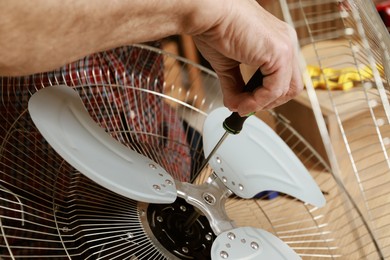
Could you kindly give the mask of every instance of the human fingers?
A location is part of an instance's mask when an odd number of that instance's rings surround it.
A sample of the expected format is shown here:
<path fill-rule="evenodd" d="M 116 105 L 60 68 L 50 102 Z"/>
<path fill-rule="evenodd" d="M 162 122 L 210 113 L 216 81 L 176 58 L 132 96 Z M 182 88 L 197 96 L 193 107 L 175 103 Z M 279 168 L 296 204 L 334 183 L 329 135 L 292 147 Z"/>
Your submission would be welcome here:
<path fill-rule="evenodd" d="M 301 71 L 299 67 L 295 66 L 293 69 L 292 81 L 291 79 L 289 90 L 281 97 L 263 107 L 263 109 L 272 109 L 286 103 L 298 95 L 303 90 L 304 86 L 303 84 Z"/>
<path fill-rule="evenodd" d="M 238 112 L 243 115 L 285 102 L 297 92 L 298 86 L 295 66 L 297 67 L 295 53 L 297 43 L 295 31 L 285 23 L 277 19 L 259 6 L 253 1 L 248 0 L 240 2 L 230 1 L 235 8 L 229 8 L 230 15 L 223 19 L 219 25 L 206 32 L 195 37 L 198 48 L 217 73 L 219 77 L 224 97 L 224 103 L 230 110 Z M 238 63 L 243 63 L 253 66 L 259 67 L 261 72 L 265 75 L 262 87 L 250 93 L 242 93 L 243 89 L 242 78 L 237 69 Z"/>
<path fill-rule="evenodd" d="M 286 102 L 296 96 L 303 88 L 300 69 L 295 62 L 291 62 L 291 66 L 283 66 L 275 72 L 270 75 L 265 75 L 262 82 L 258 82 L 258 87 L 252 92 L 248 93 L 244 93 L 243 90 L 245 84 L 242 78 L 240 70 L 238 66 L 223 73 L 217 73 L 220 79 L 224 101 L 224 105 L 232 111 L 236 111 L 241 115 L 246 115 L 252 112 L 276 107 Z M 266 73 L 262 72 L 263 76 Z"/>
<path fill-rule="evenodd" d="M 268 52 L 272 54 L 272 59 L 267 63 L 265 63 L 259 68 L 264 76 L 262 87 L 257 89 L 250 95 L 243 99 L 237 110 L 241 115 L 245 115 L 249 113 L 265 109 L 270 109 L 280 105 L 292 99 L 302 91 L 303 87 L 301 72 L 298 59 L 298 52 L 299 48 L 296 33 L 291 27 L 287 26 L 283 37 L 286 41 L 278 42 L 273 41 L 267 47 Z"/>
<path fill-rule="evenodd" d="M 271 77 L 264 77 L 264 84 L 262 87 L 258 88 L 252 93 L 246 93 L 241 95 L 240 102 L 237 111 L 241 116 L 254 112 L 267 109 L 271 109 L 281 105 L 287 102 L 293 98 L 301 92 L 303 88 L 302 80 L 301 75 L 299 68 L 294 68 L 292 74 L 291 80 L 287 84 L 282 82 L 283 83 L 272 84 L 271 86 L 267 85 L 267 81 L 272 81 L 279 76 Z M 277 85 L 282 84 L 284 85 Z"/>
<path fill-rule="evenodd" d="M 264 76 L 262 86 L 256 89 L 251 93 L 247 93 L 246 97 L 243 98 L 236 111 L 241 115 L 245 115 L 249 113 L 261 110 L 268 108 L 272 104 L 280 104 L 284 102 L 288 99 L 295 93 L 296 86 L 295 81 L 295 72 L 292 65 L 288 64 L 287 66 L 283 66 L 277 67 L 274 71 L 267 75 L 267 70 L 260 68 L 260 70 Z"/>
<path fill-rule="evenodd" d="M 263 107 L 263 109 L 271 109 L 281 105 L 287 102 L 299 94 L 303 90 L 303 86 L 302 73 L 299 60 L 299 45 L 297 37 L 296 32 L 289 29 L 290 39 L 292 39 L 293 47 L 292 57 L 290 66 L 291 70 L 291 80 L 289 84 L 286 92 L 285 92 L 278 98 Z"/>

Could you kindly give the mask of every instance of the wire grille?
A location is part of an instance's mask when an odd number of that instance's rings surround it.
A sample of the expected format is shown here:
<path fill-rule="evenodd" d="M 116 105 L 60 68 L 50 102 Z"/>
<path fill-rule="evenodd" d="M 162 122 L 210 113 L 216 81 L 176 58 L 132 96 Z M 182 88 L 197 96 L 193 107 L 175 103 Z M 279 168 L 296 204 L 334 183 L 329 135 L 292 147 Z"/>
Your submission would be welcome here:
<path fill-rule="evenodd" d="M 215 74 L 208 70 L 185 60 L 149 46 L 137 45 L 130 48 L 121 48 L 113 52 L 105 52 L 93 57 L 88 57 L 72 65 L 72 74 L 67 67 L 54 72 L 19 78 L 2 78 L 0 92 L 1 101 L 0 174 L 0 259 L 45 259 L 166 259 L 165 251 L 155 246 L 141 223 L 145 213 L 137 208 L 137 202 L 113 193 L 99 186 L 76 171 L 59 156 L 54 151 L 42 137 L 32 122 L 27 110 L 27 103 L 30 96 L 41 88 L 57 84 L 65 84 L 77 90 L 92 118 L 116 139 L 130 148 L 156 161 L 177 179 L 186 181 L 195 170 L 203 159 L 199 130 L 208 110 L 212 108 L 219 94 Z M 193 85 L 199 78 L 187 83 L 179 76 L 191 70 L 197 70 L 202 77 L 202 83 L 215 90 L 206 97 L 200 97 L 198 93 L 193 93 Z M 115 54 L 125 66 L 126 70 L 121 71 L 121 64 L 107 64 L 107 57 Z M 186 119 L 192 118 L 191 123 Z"/>
<path fill-rule="evenodd" d="M 282 0 L 281 3 L 285 19 L 298 30 L 301 48 L 305 64 L 319 67 L 321 71 L 320 77 L 324 78 L 326 83 L 323 89 L 318 89 L 314 92 L 311 91 L 314 84 L 314 78 L 306 79 L 307 93 L 303 94 L 310 100 L 313 107 L 318 107 L 322 114 L 317 114 L 317 125 L 329 127 L 322 130 L 322 137 L 325 143 L 329 145 L 328 153 L 334 173 L 339 176 L 351 197 L 358 208 L 371 232 L 371 238 L 376 240 L 380 259 L 390 257 L 390 236 L 389 229 L 390 221 L 387 217 L 390 213 L 389 187 L 390 181 L 389 156 L 389 101 L 389 55 L 390 37 L 377 12 L 374 5 L 371 1 L 352 0 L 348 1 Z M 350 78 L 343 83 L 355 86 L 349 90 L 333 90 L 333 78 L 343 68 L 345 73 L 355 72 L 359 75 L 353 79 Z M 376 259 L 371 251 L 366 249 L 368 239 L 356 229 L 356 236 L 361 238 L 361 258 L 370 259 Z M 332 130 L 329 125 L 324 124 L 326 114 L 334 115 L 337 128 Z M 352 248 L 347 256 L 354 253 Z M 350 242 L 344 247 L 350 247 Z"/>
<path fill-rule="evenodd" d="M 132 149 L 155 160 L 177 179 L 187 181 L 204 159 L 201 143 L 203 121 L 209 111 L 221 105 L 221 95 L 215 74 L 193 63 L 148 46 L 134 45 L 124 57 L 132 57 L 125 61 L 124 70 L 119 70 L 114 66 L 106 66 L 103 60 L 111 52 L 105 52 L 92 61 L 93 67 L 91 74 L 85 68 L 91 66 L 91 59 L 86 59 L 75 64 L 77 73 L 67 74 L 64 69 L 48 74 L 42 74 L 26 78 L 1 78 L 0 157 L 0 257 L 4 259 L 32 258 L 69 259 L 170 259 L 166 252 L 143 227 L 142 222 L 145 212 L 141 210 L 136 202 L 113 193 L 93 183 L 71 167 L 50 148 L 33 125 L 26 110 L 28 97 L 42 87 L 64 83 L 78 91 L 91 116 L 115 138 Z M 380 255 L 364 220 L 327 163 L 289 124 L 281 115 L 271 111 L 265 114 L 267 121 L 284 140 L 304 163 L 326 196 L 327 205 L 320 209 L 305 204 L 282 193 L 273 199 L 264 199 L 268 194 L 252 200 L 230 198 L 226 206 L 227 212 L 239 226 L 250 225 L 269 230 L 287 243 L 305 259 L 357 259 L 361 258 L 378 259 Z M 201 71 L 204 94 L 195 87 L 196 79 L 184 80 L 191 69 Z M 141 56 L 160 61 L 149 67 L 147 60 Z M 198 183 L 207 176 L 199 176 Z"/>

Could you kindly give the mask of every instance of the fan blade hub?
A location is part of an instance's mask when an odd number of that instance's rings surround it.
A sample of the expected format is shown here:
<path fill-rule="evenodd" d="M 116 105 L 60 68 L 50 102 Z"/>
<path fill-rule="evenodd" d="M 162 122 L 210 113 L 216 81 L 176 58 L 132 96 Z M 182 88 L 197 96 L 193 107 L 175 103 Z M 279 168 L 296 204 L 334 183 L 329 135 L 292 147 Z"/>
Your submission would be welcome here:
<path fill-rule="evenodd" d="M 227 215 L 225 209 L 225 204 L 226 200 L 232 193 L 222 182 L 216 175 L 210 176 L 208 181 L 201 185 L 196 185 L 189 183 L 176 182 L 178 197 L 185 199 L 189 204 L 194 206 L 206 216 L 213 231 L 217 235 L 227 230 L 235 228 L 235 224 Z"/>

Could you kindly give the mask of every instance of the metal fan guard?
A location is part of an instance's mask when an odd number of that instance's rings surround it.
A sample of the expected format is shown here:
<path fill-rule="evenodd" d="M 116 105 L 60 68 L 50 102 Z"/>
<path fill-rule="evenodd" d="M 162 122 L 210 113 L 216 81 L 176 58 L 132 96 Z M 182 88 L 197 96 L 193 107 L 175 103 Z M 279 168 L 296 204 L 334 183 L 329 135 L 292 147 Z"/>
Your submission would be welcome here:
<path fill-rule="evenodd" d="M 31 89 L 15 89 L 6 94 L 1 90 L 1 103 L 10 110 L 1 114 L 0 187 L 0 258 L 5 259 L 31 258 L 42 259 L 167 259 L 172 257 L 151 234 L 144 222 L 145 206 L 100 187 L 69 166 L 43 139 L 31 121 L 26 109 L 28 99 L 37 89 L 46 86 L 38 81 Z M 162 165 L 177 179 L 186 181 L 204 159 L 201 146 L 202 124 L 209 111 L 221 105 L 219 87 L 214 73 L 186 60 L 149 46 L 134 45 L 133 49 L 145 55 L 156 55 L 177 65 L 184 74 L 192 69 L 201 70 L 203 84 L 207 94 L 202 97 L 193 92 L 193 80 L 177 85 L 165 81 L 162 91 L 156 91 L 156 80 L 135 70 L 129 74 L 130 82 L 120 82 L 121 72 L 100 70 L 95 76 L 113 78 L 106 85 L 94 85 L 83 73 L 77 74 L 79 85 L 69 85 L 78 91 L 92 117 L 114 137 L 124 144 Z M 229 199 L 226 206 L 227 214 L 240 226 L 249 225 L 268 230 L 283 240 L 304 259 L 317 259 L 342 258 L 357 259 L 363 256 L 369 256 L 376 260 L 378 255 L 367 228 L 343 189 L 332 174 L 332 170 L 318 154 L 289 124 L 284 118 L 270 110 L 262 115 L 287 143 L 308 169 L 326 196 L 327 205 L 321 209 L 310 206 L 283 194 L 277 194 L 276 198 L 269 200 L 274 192 L 259 194 L 258 199 L 246 200 L 235 198 Z M 153 109 L 142 112 L 159 111 L 167 119 L 174 119 L 175 124 L 163 126 L 159 135 L 153 129 L 133 130 L 131 124 L 133 115 L 131 111 L 112 109 L 112 100 L 104 100 L 110 92 L 131 93 L 138 97 L 139 104 Z M 168 128 L 182 128 L 186 134 L 185 138 L 166 135 Z M 177 147 L 185 147 L 190 158 L 177 161 Z M 7 103 L 7 95 L 16 95 L 18 91 L 19 99 L 11 105 Z M 173 66 L 164 68 L 166 76 L 176 73 Z M 97 108 L 93 107 L 96 98 L 103 99 L 103 105 Z M 57 78 L 45 85 L 54 85 L 61 80 Z M 119 123 L 109 121 L 114 116 L 121 119 Z M 198 177 L 197 183 L 202 183 L 207 176 Z M 135 86 L 134 82 L 143 82 L 141 89 Z M 156 103 L 141 102 L 150 98 Z M 136 60 L 142 69 L 142 59 Z M 14 117 L 14 110 L 21 111 Z"/>
<path fill-rule="evenodd" d="M 145 232 L 143 220 L 136 202 L 113 193 L 97 185 L 75 170 L 60 157 L 54 151 L 42 137 L 32 122 L 27 111 L 27 103 L 29 96 L 42 87 L 53 85 L 67 76 L 59 72 L 52 82 L 33 82 L 30 87 L 22 88 L 13 91 L 1 91 L 2 100 L 11 92 L 16 97 L 10 105 L 6 101 L 2 104 L 7 111 L 1 116 L 2 126 L 0 176 L 1 205 L 0 210 L 0 259 L 11 259 L 25 257 L 32 258 L 69 259 L 113 259 L 117 258 L 146 259 L 167 259 L 166 252 L 152 241 L 156 241 L 150 233 Z M 83 63 L 79 62 L 80 72 L 72 82 L 80 82 L 84 84 L 68 86 L 78 91 L 90 115 L 115 138 L 132 149 L 152 159 L 165 167 L 176 179 L 187 180 L 198 164 L 203 159 L 200 135 L 196 129 L 204 119 L 207 111 L 213 107 L 213 102 L 204 99 L 198 103 L 196 94 L 191 93 L 191 82 L 183 82 L 179 87 L 165 81 L 163 87 L 158 79 L 164 76 L 158 73 L 155 77 L 141 73 L 146 63 L 137 57 L 153 56 L 161 63 L 158 71 L 167 73 L 166 77 L 176 82 L 181 73 L 196 69 L 202 74 L 202 78 L 213 90 L 219 90 L 214 73 L 189 61 L 146 45 L 134 45 L 130 56 L 138 55 L 132 59 L 137 62 L 128 75 L 118 75 L 119 71 L 97 69 L 97 74 L 90 78 L 83 71 Z M 126 103 L 127 95 L 134 95 L 137 106 L 145 117 L 137 118 L 131 106 Z M 161 129 L 147 129 L 151 125 L 144 120 L 155 120 L 170 123 L 161 125 Z M 113 105 L 111 92 L 123 99 L 123 106 L 119 108 Z M 129 79 L 133 82 L 124 85 L 109 82 L 120 79 Z M 106 84 L 93 84 L 95 78 L 107 78 Z M 15 79 L 3 79 L 4 88 Z M 172 134 L 179 128 L 186 136 Z M 194 119 L 190 122 L 184 119 L 189 116 Z M 162 115 L 154 115 L 155 111 L 159 111 Z M 137 124 L 141 127 L 137 129 L 132 127 Z M 213 97 L 218 97 L 220 93 L 215 93 Z M 179 95 L 181 99 L 177 99 L 174 95 Z M 120 122 L 111 120 L 115 117 Z M 142 88 L 134 87 L 142 84 Z M 38 74 L 34 78 L 41 78 Z M 192 128 L 191 124 L 198 124 Z"/>

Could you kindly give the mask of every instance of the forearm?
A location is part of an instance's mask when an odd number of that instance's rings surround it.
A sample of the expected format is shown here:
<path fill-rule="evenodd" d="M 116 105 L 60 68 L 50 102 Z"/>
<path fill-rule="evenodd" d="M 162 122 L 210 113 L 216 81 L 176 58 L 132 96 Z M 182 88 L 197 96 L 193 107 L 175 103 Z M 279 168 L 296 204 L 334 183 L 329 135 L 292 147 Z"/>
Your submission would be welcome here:
<path fill-rule="evenodd" d="M 254 0 L 93 0 L 69 0 L 60 2 L 59 0 L 3 0 L 0 10 L 0 75 L 21 75 L 54 69 L 92 53 L 137 42 L 151 41 L 175 34 L 188 34 L 192 35 L 199 50 L 215 70 L 220 80 L 225 106 L 243 115 L 263 109 L 269 109 L 286 102 L 302 90 L 301 74 L 298 64 L 298 42 L 294 29 L 265 10 Z M 242 93 L 244 83 L 239 67 L 241 63 L 258 68 L 264 75 L 262 87 L 250 93 Z"/>
<path fill-rule="evenodd" d="M 166 36 L 185 32 L 190 13 L 194 11 L 191 2 L 197 1 L 185 0 L 121 0 L 113 1 L 97 0 L 93 1 L 85 0 L 63 1 L 39 0 L 40 1 L 5 0 L 0 11 L 0 71 L 0 75 L 24 75 L 53 69 L 91 53 L 132 43 L 149 41 L 159 39 Z"/>

